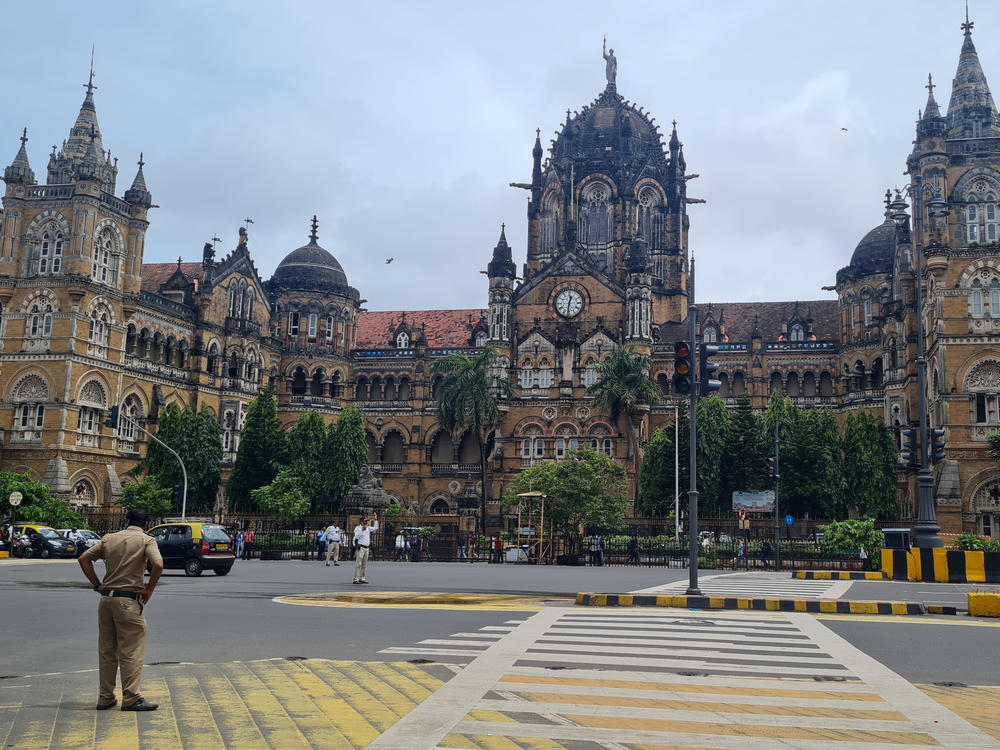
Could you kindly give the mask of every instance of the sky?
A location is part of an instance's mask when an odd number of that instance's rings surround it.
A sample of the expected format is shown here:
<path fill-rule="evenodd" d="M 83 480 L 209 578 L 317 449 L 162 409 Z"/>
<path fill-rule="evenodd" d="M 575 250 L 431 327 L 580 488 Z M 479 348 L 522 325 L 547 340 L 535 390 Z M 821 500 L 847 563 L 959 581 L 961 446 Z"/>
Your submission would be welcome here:
<path fill-rule="evenodd" d="M 200 261 L 203 243 L 219 236 L 218 259 L 234 248 L 244 219 L 251 218 L 249 249 L 264 280 L 286 254 L 307 243 L 312 215 L 319 218 L 319 243 L 336 257 L 370 310 L 482 308 L 487 305 L 486 267 L 503 223 L 519 269 L 525 258 L 527 192 L 508 185 L 529 180 L 536 127 L 546 149 L 566 114 L 591 102 L 605 87 L 602 37 L 616 51 L 619 93 L 651 113 L 665 133 L 675 119 L 690 173 L 688 195 L 707 202 L 689 206 L 691 251 L 697 260 L 697 301 L 718 303 L 823 299 L 863 235 L 883 221 L 885 189 L 902 185 L 918 110 L 927 102 L 927 73 L 933 73 L 938 104 L 946 110 L 961 47 L 965 0 L 747 0 L 611 2 L 284 2 L 174 2 L 20 3 L 5 9 L 5 53 L 9 64 L 0 116 L 0 162 L 11 163 L 26 125 L 30 165 L 43 181 L 50 148 L 67 137 L 83 99 L 93 45 L 97 111 L 104 144 L 119 160 L 118 195 L 131 185 L 140 151 L 152 201 L 145 262 Z M 973 36 L 988 80 L 1000 90 L 1000 2 L 969 0 Z"/>

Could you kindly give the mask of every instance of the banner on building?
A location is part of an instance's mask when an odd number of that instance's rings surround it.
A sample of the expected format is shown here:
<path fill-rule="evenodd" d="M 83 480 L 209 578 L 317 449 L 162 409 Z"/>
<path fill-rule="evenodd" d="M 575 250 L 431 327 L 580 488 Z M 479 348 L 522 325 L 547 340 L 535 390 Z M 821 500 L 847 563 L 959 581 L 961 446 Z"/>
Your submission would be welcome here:
<path fill-rule="evenodd" d="M 734 512 L 738 512 L 741 507 L 752 513 L 774 512 L 775 503 L 775 494 L 773 490 L 758 492 L 732 492 L 732 505 Z"/>

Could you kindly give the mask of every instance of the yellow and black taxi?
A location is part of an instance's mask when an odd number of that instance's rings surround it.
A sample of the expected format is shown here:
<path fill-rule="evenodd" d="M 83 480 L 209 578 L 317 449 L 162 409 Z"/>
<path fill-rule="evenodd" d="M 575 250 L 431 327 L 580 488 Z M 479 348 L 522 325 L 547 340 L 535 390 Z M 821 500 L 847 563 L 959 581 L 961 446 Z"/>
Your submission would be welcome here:
<path fill-rule="evenodd" d="M 164 562 L 165 569 L 183 569 L 188 576 L 198 576 L 206 569 L 213 570 L 216 575 L 225 575 L 229 573 L 235 561 L 235 555 L 231 539 L 222 526 L 217 524 L 187 521 L 173 521 L 150 528 L 147 533 L 155 539 Z"/>
<path fill-rule="evenodd" d="M 43 525 L 35 524 L 18 524 L 13 530 L 14 535 L 25 535 L 30 541 L 30 556 L 43 558 L 58 557 L 75 557 L 77 552 L 75 543 L 63 538 L 54 528 Z"/>

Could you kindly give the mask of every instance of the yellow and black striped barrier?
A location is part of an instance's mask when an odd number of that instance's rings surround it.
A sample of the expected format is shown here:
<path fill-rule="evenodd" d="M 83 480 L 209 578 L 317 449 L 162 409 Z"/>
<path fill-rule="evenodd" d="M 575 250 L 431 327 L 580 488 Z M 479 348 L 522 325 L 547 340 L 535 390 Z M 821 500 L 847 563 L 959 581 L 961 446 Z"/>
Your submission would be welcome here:
<path fill-rule="evenodd" d="M 792 577 L 796 579 L 823 580 L 883 580 L 887 578 L 886 574 L 882 571 L 826 571 L 800 570 L 792 572 Z"/>
<path fill-rule="evenodd" d="M 949 583 L 975 583 L 979 582 L 1000 583 L 1000 552 L 990 552 L 944 549 L 945 548 L 912 548 L 908 550 L 882 550 L 882 569 L 888 578 L 895 580 L 902 580 Z"/>
<path fill-rule="evenodd" d="M 584 606 L 625 607 L 655 607 L 697 609 L 715 609 L 818 613 L 828 614 L 923 615 L 933 610 L 932 614 L 957 614 L 956 608 L 940 606 L 929 607 L 919 602 L 866 601 L 803 599 L 721 597 L 709 596 L 620 594 L 599 593 L 577 593 L 576 604 Z"/>

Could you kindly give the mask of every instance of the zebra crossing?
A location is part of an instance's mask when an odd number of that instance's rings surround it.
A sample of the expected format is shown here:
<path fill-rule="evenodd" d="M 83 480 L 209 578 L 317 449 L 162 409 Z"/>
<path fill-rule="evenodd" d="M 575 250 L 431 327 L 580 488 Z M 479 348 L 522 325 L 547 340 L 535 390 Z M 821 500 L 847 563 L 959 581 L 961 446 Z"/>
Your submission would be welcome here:
<path fill-rule="evenodd" d="M 759 572 L 755 571 L 708 574 L 699 576 L 699 588 L 705 596 L 729 596 L 749 598 L 838 599 L 843 597 L 852 585 L 854 581 L 818 580 L 793 579 L 787 572 Z M 666 584 L 629 592 L 633 594 L 682 594 L 688 589 L 688 580 L 684 579 Z"/>
<path fill-rule="evenodd" d="M 794 750 L 912 748 L 936 745 L 947 748 L 1000 749 L 999 744 L 806 614 L 584 609 L 549 607 L 531 617 L 406 647 L 386 649 L 387 654 L 414 653 L 471 659 L 469 665 L 369 746 L 373 750 L 425 748 L 538 748 L 583 750 L 685 747 L 760 750 L 782 747 Z"/>

